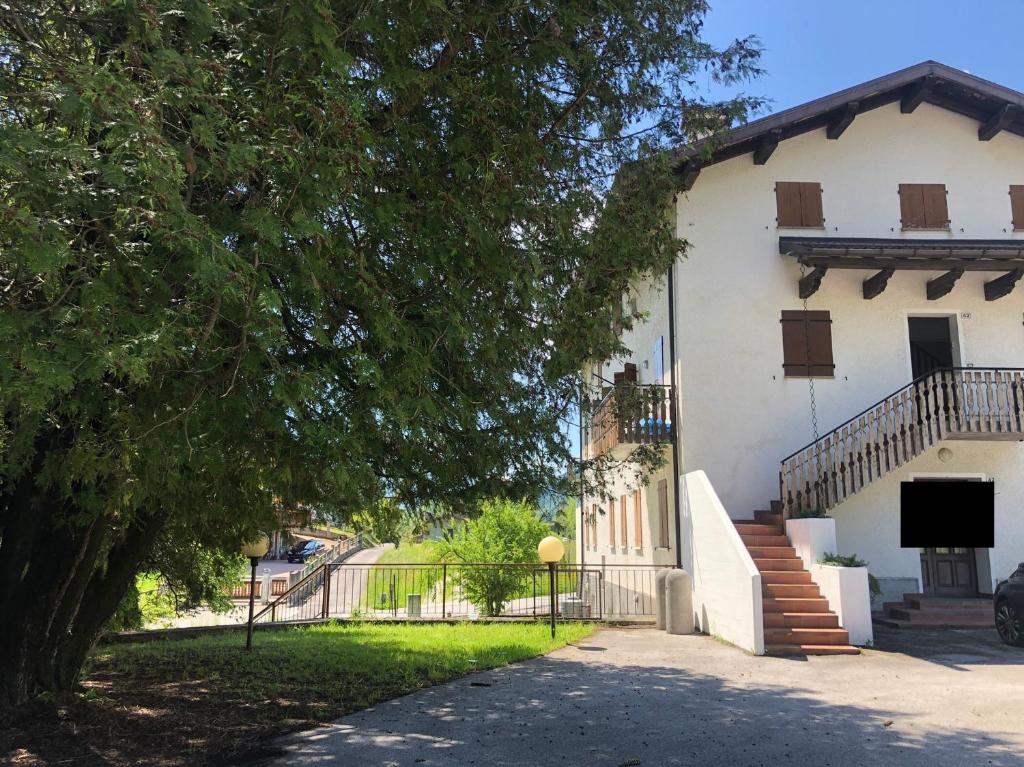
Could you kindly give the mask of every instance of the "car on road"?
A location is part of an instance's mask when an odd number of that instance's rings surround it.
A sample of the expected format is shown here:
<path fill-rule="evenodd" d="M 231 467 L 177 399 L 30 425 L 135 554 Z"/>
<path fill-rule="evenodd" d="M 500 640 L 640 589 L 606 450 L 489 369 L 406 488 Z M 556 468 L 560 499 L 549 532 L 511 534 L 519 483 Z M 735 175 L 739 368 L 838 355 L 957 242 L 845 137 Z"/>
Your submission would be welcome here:
<path fill-rule="evenodd" d="M 1007 644 L 1024 648 L 1024 561 L 1011 576 L 997 585 L 994 595 L 995 623 L 997 631 L 1001 639 Z"/>
<path fill-rule="evenodd" d="M 326 547 L 322 541 L 314 540 L 307 540 L 303 541 L 298 541 L 294 546 L 287 550 L 286 554 L 288 563 L 305 563 L 306 560 L 320 553 Z"/>

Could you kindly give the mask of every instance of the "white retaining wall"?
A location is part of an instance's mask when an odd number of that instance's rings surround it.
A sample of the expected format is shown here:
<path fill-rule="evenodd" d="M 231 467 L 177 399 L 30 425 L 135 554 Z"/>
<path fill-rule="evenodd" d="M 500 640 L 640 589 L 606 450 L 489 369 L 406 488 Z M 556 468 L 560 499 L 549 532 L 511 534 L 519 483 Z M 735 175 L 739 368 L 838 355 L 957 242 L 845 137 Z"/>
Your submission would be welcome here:
<path fill-rule="evenodd" d="M 693 606 L 696 626 L 705 633 L 719 637 L 752 653 L 764 654 L 764 639 L 761 576 L 739 534 L 705 473 L 699 470 L 685 474 L 680 481 L 683 540 L 683 567 L 693 578 Z"/>

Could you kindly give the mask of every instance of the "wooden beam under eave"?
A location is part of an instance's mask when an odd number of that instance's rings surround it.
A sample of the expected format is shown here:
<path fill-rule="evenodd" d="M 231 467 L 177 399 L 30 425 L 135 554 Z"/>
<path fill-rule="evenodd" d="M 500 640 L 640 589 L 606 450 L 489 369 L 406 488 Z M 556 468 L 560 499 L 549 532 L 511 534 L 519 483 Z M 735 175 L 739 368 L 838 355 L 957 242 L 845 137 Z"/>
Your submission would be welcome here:
<path fill-rule="evenodd" d="M 838 118 L 829 124 L 826 130 L 826 135 L 828 139 L 834 140 L 840 137 L 854 120 L 859 110 L 859 102 L 855 101 L 851 101 L 845 105 Z"/>
<path fill-rule="evenodd" d="M 816 292 L 820 287 L 822 280 L 826 273 L 828 268 L 824 266 L 818 266 L 810 273 L 802 277 L 799 281 L 799 297 L 802 299 L 807 299 Z"/>
<path fill-rule="evenodd" d="M 963 275 L 965 270 L 962 268 L 954 268 L 940 276 L 928 281 L 926 285 L 927 300 L 936 300 L 948 294 L 952 289 L 956 283 Z"/>
<path fill-rule="evenodd" d="M 930 78 L 923 78 L 911 86 L 901 100 L 900 108 L 902 113 L 907 114 L 914 112 L 918 106 L 926 100 L 931 94 L 934 83 Z"/>
<path fill-rule="evenodd" d="M 984 124 L 979 127 L 978 134 L 979 140 L 984 141 L 990 140 L 996 135 L 1006 128 L 1017 117 L 1017 110 L 1014 105 L 1007 103 L 994 113 Z"/>
<path fill-rule="evenodd" d="M 993 301 L 1010 294 L 1013 290 L 1016 284 L 1024 275 L 1024 269 L 1017 269 L 1006 273 L 1000 277 L 985 283 L 984 288 L 985 299 L 988 301 Z"/>
<path fill-rule="evenodd" d="M 874 298 L 881 294 L 886 288 L 889 280 L 895 271 L 894 267 L 886 267 L 871 277 L 863 281 L 863 295 L 864 299 L 869 300 Z"/>
<path fill-rule="evenodd" d="M 753 153 L 753 161 L 755 165 L 765 165 L 775 150 L 780 142 L 781 133 L 781 129 L 774 129 L 764 136 L 761 139 Z"/>
<path fill-rule="evenodd" d="M 683 191 L 690 191 L 693 187 L 701 171 L 701 166 L 698 160 L 688 160 L 685 164 L 681 172 L 682 182 L 682 187 Z"/>

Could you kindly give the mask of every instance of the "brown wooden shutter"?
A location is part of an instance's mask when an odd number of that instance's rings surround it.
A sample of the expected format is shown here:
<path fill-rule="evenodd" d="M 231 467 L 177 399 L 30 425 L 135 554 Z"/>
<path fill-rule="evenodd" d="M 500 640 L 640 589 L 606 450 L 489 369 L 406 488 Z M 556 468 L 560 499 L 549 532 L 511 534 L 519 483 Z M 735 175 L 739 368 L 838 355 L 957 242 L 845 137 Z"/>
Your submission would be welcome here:
<path fill-rule="evenodd" d="M 821 185 L 817 182 L 800 182 L 802 221 L 802 226 L 809 227 L 822 227 L 824 223 L 823 214 Z"/>
<path fill-rule="evenodd" d="M 657 487 L 658 499 L 659 529 L 659 545 L 664 548 L 669 548 L 669 521 L 668 504 L 667 479 L 660 479 Z"/>
<path fill-rule="evenodd" d="M 1014 231 L 1024 230 L 1024 185 L 1011 185 L 1009 189 L 1011 208 L 1012 223 Z"/>
<path fill-rule="evenodd" d="M 944 184 L 922 184 L 926 227 L 931 228 L 948 228 L 949 220 L 947 202 L 947 192 Z"/>
<path fill-rule="evenodd" d="M 633 502 L 634 506 L 634 513 L 635 541 L 634 546 L 638 549 L 643 549 L 643 523 L 642 500 L 641 489 L 634 490 Z"/>
<path fill-rule="evenodd" d="M 615 506 L 614 501 L 609 503 L 609 508 L 608 512 L 609 520 L 609 546 L 614 549 L 616 542 L 615 517 Z"/>
<path fill-rule="evenodd" d="M 628 531 L 627 508 L 627 503 L 626 496 L 622 495 L 620 498 L 620 512 L 621 534 L 621 545 L 623 549 L 628 548 Z"/>
<path fill-rule="evenodd" d="M 804 311 L 783 310 L 781 320 L 784 358 L 783 365 L 785 376 L 790 377 L 829 376 L 834 374 L 834 365 L 831 332 L 831 323 L 830 312 L 826 310 Z"/>
<path fill-rule="evenodd" d="M 822 194 L 820 182 L 788 182 L 778 181 L 776 185 L 777 215 L 777 226 L 782 227 L 822 227 L 824 223 L 822 204 Z"/>
<path fill-rule="evenodd" d="M 899 184 L 899 191 L 901 214 L 901 224 L 903 229 L 916 228 L 924 228 L 926 224 L 922 184 Z"/>
<path fill-rule="evenodd" d="M 802 226 L 803 217 L 799 182 L 788 182 L 778 181 L 775 188 L 777 205 L 777 227 L 797 227 Z"/>
<path fill-rule="evenodd" d="M 924 228 L 937 229 L 948 228 L 949 220 L 946 188 L 944 184 L 899 184 L 899 191 L 901 210 L 901 224 L 904 229 Z"/>

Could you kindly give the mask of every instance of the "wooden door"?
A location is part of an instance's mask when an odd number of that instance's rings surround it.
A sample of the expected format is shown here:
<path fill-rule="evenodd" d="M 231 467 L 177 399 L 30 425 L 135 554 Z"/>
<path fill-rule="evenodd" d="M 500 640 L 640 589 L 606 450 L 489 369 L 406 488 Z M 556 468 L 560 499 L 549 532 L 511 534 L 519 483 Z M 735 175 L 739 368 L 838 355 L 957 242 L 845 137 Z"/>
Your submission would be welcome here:
<path fill-rule="evenodd" d="M 925 595 L 940 597 L 973 597 L 978 595 L 978 590 L 974 549 L 959 547 L 939 547 L 922 549 L 921 560 L 923 591 Z"/>

